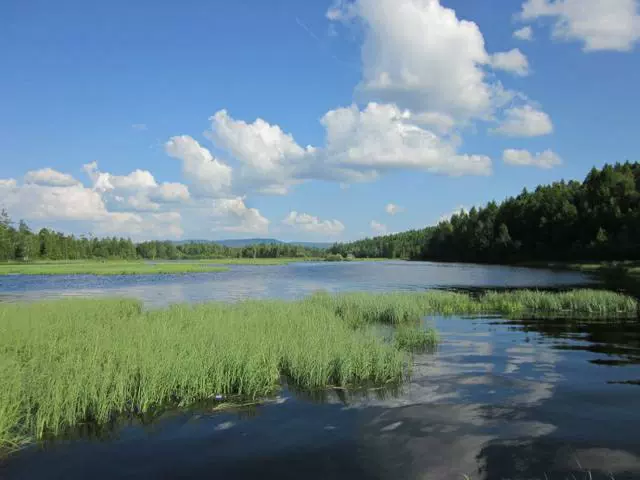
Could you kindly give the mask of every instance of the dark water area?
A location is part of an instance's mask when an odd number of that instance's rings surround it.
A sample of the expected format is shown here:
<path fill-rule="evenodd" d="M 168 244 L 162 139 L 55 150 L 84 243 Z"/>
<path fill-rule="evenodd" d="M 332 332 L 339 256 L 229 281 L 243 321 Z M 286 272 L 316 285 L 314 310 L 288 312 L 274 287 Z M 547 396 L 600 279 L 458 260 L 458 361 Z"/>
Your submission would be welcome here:
<path fill-rule="evenodd" d="M 247 298 L 300 298 L 321 290 L 332 292 L 355 291 L 419 291 L 431 288 L 521 288 L 525 287 L 540 288 L 568 287 L 593 282 L 588 276 L 575 272 L 555 272 L 548 270 L 500 266 L 391 261 L 339 263 L 325 262 L 267 266 L 233 265 L 229 271 L 180 275 L 134 275 L 112 276 L 72 275 L 28 276 L 24 275 L 0 276 L 0 301 L 48 299 L 75 296 L 123 296 L 141 299 L 148 306 L 157 307 L 175 303 L 209 301 L 214 300 L 235 301 Z"/>
<path fill-rule="evenodd" d="M 280 396 L 260 405 L 250 405 L 222 413 L 205 406 L 162 414 L 159 418 L 121 422 L 96 432 L 34 445 L 0 461 L 0 479 L 226 478 L 233 479 L 463 479 L 465 475 L 472 479 L 640 479 L 640 322 L 566 319 L 510 319 L 486 317 L 428 317 L 423 321 L 438 328 L 442 341 L 436 351 L 414 356 L 411 379 L 398 391 L 372 391 L 367 394 L 332 391 L 312 395 L 283 390 Z M 298 297 L 314 290 L 418 290 L 427 288 L 535 286 L 541 288 L 562 288 L 585 280 L 580 275 L 493 267 L 445 266 L 389 263 L 328 266 L 243 267 L 226 281 L 221 274 L 207 274 L 208 298 L 190 277 L 179 295 L 156 302 L 158 291 L 171 292 L 173 279 L 140 284 L 137 279 L 98 279 L 94 282 L 129 282 L 127 287 L 113 285 L 111 290 L 132 292 L 150 305 L 215 298 L 234 300 L 248 296 Z M 8 297 L 31 298 L 33 289 L 7 293 L 5 278 L 0 290 Z M 50 292 L 85 292 L 100 286 L 58 288 Z"/>

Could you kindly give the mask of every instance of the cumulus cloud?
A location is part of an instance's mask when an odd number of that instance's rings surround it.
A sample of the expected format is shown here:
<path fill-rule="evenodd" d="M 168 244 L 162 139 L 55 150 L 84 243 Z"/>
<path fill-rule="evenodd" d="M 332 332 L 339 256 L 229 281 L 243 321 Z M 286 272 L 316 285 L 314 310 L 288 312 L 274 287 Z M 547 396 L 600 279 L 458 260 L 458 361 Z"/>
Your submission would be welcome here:
<path fill-rule="evenodd" d="M 363 77 L 359 90 L 366 96 L 378 101 L 399 103 L 402 108 L 410 108 L 417 111 L 434 111 L 460 117 L 473 117 L 482 116 L 491 109 L 498 86 L 488 83 L 484 67 L 490 63 L 490 57 L 485 48 L 484 38 L 478 26 L 474 22 L 458 19 L 455 11 L 440 4 L 439 0 L 359 0 L 338 2 L 326 15 L 330 20 L 349 21 L 356 19 L 365 25 L 365 36 L 362 51 Z"/>
<path fill-rule="evenodd" d="M 387 226 L 374 220 L 373 219 L 370 223 L 370 227 L 374 234 L 377 235 L 384 235 L 388 233 L 388 229 Z"/>
<path fill-rule="evenodd" d="M 503 70 L 519 76 L 527 76 L 529 73 L 529 65 L 527 57 L 518 49 L 516 48 L 506 52 L 502 52 L 496 53 L 491 56 L 491 65 L 496 69 Z"/>
<path fill-rule="evenodd" d="M 553 19 L 553 37 L 562 40 L 576 40 L 582 42 L 584 51 L 612 50 L 617 51 L 631 51 L 640 38 L 640 15 L 638 11 L 638 2 L 634 0 L 528 0 L 522 6 L 521 19 L 526 20 L 534 20 L 546 17 Z"/>
<path fill-rule="evenodd" d="M 118 190 L 134 191 L 140 189 L 152 188 L 157 186 L 154 176 L 149 171 L 137 169 L 125 176 L 114 175 L 106 172 L 100 172 L 97 161 L 92 162 L 84 165 L 83 169 L 87 174 L 93 183 L 94 189 L 100 192 L 104 192 Z"/>
<path fill-rule="evenodd" d="M 391 203 L 390 203 L 386 205 L 385 209 L 386 213 L 393 216 L 404 211 L 404 208 L 395 204 Z"/>
<path fill-rule="evenodd" d="M 151 172 L 144 170 L 137 169 L 126 175 L 117 175 L 100 171 L 98 163 L 95 161 L 82 166 L 91 180 L 95 191 L 101 194 L 103 198 L 115 208 L 119 210 L 150 211 L 156 211 L 161 210 L 163 204 L 187 202 L 190 197 L 188 189 L 185 185 L 173 182 L 165 182 L 159 186 Z"/>
<path fill-rule="evenodd" d="M 32 183 L 20 185 L 13 181 L 2 183 L 0 190 L 3 205 L 14 217 L 27 219 L 76 220 L 93 220 L 104 217 L 107 213 L 106 207 L 99 193 L 80 184 L 69 186 L 46 186 Z"/>
<path fill-rule="evenodd" d="M 163 212 L 147 214 L 128 212 L 110 211 L 103 197 L 104 193 L 93 188 L 88 188 L 78 182 L 72 185 L 64 186 L 43 185 L 35 183 L 25 183 L 21 185 L 12 179 L 0 180 L 0 197 L 2 204 L 14 218 L 47 223 L 61 221 L 75 225 L 77 230 L 94 232 L 101 235 L 117 234 L 141 239 L 156 238 L 179 238 L 182 234 L 179 212 Z M 133 202 L 143 202 L 145 200 L 135 196 Z M 125 204 L 132 200 L 119 197 Z M 145 210 L 151 209 L 147 205 Z"/>
<path fill-rule="evenodd" d="M 545 169 L 549 169 L 562 164 L 562 158 L 554 152 L 550 150 L 545 150 L 544 152 L 533 154 L 526 150 L 508 149 L 503 152 L 503 161 L 507 164 L 518 166 L 533 166 Z"/>
<path fill-rule="evenodd" d="M 547 135 L 553 132 L 553 124 L 549 115 L 544 112 L 537 109 L 530 105 L 526 105 L 521 107 L 514 107 L 505 111 L 505 117 L 503 121 L 497 128 L 493 129 L 493 132 L 508 136 L 517 137 L 531 137 Z"/>
<path fill-rule="evenodd" d="M 531 26 L 526 26 L 514 31 L 513 36 L 514 38 L 525 41 L 533 41 L 534 37 L 533 32 L 533 30 Z"/>
<path fill-rule="evenodd" d="M 286 194 L 292 186 L 310 180 L 321 180 L 348 183 L 373 181 L 385 170 L 414 169 L 450 175 L 487 175 L 491 173 L 491 161 L 487 156 L 458 154 L 452 140 L 424 127 L 427 122 L 437 123 L 446 130 L 450 120 L 448 116 L 432 114 L 414 114 L 407 110 L 402 110 L 394 104 L 379 104 L 371 102 L 362 111 L 356 104 L 331 110 L 320 119 L 326 133 L 324 146 L 302 148 L 290 134 L 285 134 L 280 127 L 259 119 L 251 123 L 233 119 L 226 111 L 217 112 L 212 118 L 212 129 L 207 135 L 220 148 L 225 150 L 241 165 L 234 175 L 234 191 L 240 194 L 255 192 L 266 194 Z"/>
<path fill-rule="evenodd" d="M 34 184 L 44 186 L 51 186 L 64 187 L 73 186 L 81 183 L 72 176 L 68 174 L 62 173 L 50 168 L 45 168 L 26 172 L 24 179 L 25 183 Z"/>
<path fill-rule="evenodd" d="M 304 232 L 320 234 L 329 236 L 332 235 L 339 235 L 346 229 L 343 223 L 337 220 L 321 220 L 317 217 L 309 214 L 293 211 L 281 222 L 284 224 Z"/>
<path fill-rule="evenodd" d="M 221 110 L 210 118 L 212 125 L 211 131 L 206 134 L 214 143 L 218 147 L 225 150 L 241 164 L 239 178 L 245 187 L 251 187 L 269 194 L 286 194 L 292 184 L 298 183 L 296 178 L 305 167 L 314 151 L 312 147 L 303 148 L 297 144 L 292 135 L 286 133 L 277 125 L 273 125 L 260 118 L 251 123 L 233 119 L 226 110 Z"/>
<path fill-rule="evenodd" d="M 152 191 L 149 195 L 150 199 L 163 203 L 176 203 L 187 202 L 190 198 L 190 194 L 187 186 L 176 182 L 164 182 Z"/>
<path fill-rule="evenodd" d="M 262 216 L 257 208 L 248 208 L 245 204 L 244 198 L 240 197 L 235 198 L 226 198 L 214 200 L 213 205 L 213 215 L 218 219 L 214 225 L 214 230 L 220 230 L 228 232 L 261 234 L 268 232 L 269 220 Z"/>
<path fill-rule="evenodd" d="M 110 212 L 106 218 L 96 224 L 95 230 L 98 235 L 110 235 L 125 236 L 140 240 L 157 239 L 174 239 L 181 238 L 184 233 L 181 223 L 181 216 L 179 212 L 168 212 L 145 214 L 126 212 Z"/>
<path fill-rule="evenodd" d="M 165 150 L 168 155 L 181 161 L 183 174 L 192 186 L 194 191 L 200 195 L 217 198 L 228 194 L 232 183 L 232 168 L 214 157 L 209 150 L 201 146 L 196 140 L 188 135 L 173 136 L 165 145 Z"/>
<path fill-rule="evenodd" d="M 431 172 L 453 175 L 473 174 L 478 175 L 488 175 L 491 171 L 491 161 L 488 157 L 479 155 L 457 155 L 453 146 L 431 131 L 412 123 L 412 114 L 408 110 L 402 111 L 395 105 L 371 103 L 362 111 L 355 105 L 330 111 L 321 119 L 326 131 L 326 147 L 323 153 L 329 163 L 359 169 L 383 170 L 396 168 L 413 169 L 420 169 Z"/>

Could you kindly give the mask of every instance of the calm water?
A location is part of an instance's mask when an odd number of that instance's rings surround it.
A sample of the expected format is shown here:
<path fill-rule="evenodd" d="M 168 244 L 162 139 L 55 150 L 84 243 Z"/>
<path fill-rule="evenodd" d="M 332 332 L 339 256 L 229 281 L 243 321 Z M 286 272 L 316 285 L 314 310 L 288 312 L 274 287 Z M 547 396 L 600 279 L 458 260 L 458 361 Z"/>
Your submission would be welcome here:
<path fill-rule="evenodd" d="M 237 300 L 245 298 L 295 298 L 305 296 L 319 290 L 332 291 L 414 291 L 432 288 L 471 287 L 483 288 L 496 287 L 552 287 L 582 284 L 589 282 L 588 278 L 580 273 L 509 267 L 407 262 L 383 262 L 337 263 L 322 262 L 318 263 L 302 263 L 278 266 L 232 266 L 230 271 L 188 275 L 134 276 L 0 276 L 0 300 L 56 298 L 63 296 L 127 296 L 141 299 L 149 306 L 159 306 L 181 302 L 199 302 L 211 300 Z"/>
<path fill-rule="evenodd" d="M 464 474 L 473 479 L 585 479 L 589 470 L 593 478 L 640 479 L 640 324 L 585 321 L 437 317 L 424 319 L 439 329 L 443 341 L 436 352 L 416 356 L 411 380 L 400 393 L 378 392 L 351 397 L 341 392 L 329 392 L 319 399 L 286 391 L 271 403 L 218 415 L 205 408 L 169 414 L 145 426 L 136 421 L 103 431 L 100 438 L 86 436 L 29 448 L 0 463 L 0 478 L 105 478 L 300 478 L 461 479 Z M 176 279 L 165 278 L 156 283 L 134 279 L 91 280 L 105 283 L 110 292 L 135 294 L 150 304 L 213 298 L 237 299 L 246 296 L 299 296 L 317 289 L 414 290 L 437 286 L 555 286 L 581 282 L 580 276 L 528 270 L 427 264 L 361 264 L 244 268 L 235 269 L 226 280 L 222 274 L 207 275 L 206 280 L 187 278 L 182 289 L 176 289 Z M 48 288 L 48 295 L 89 292 L 104 286 L 76 287 L 68 280 L 15 278 L 22 286 L 9 291 L 10 281 L 2 280 L 2 292 L 9 297 L 34 296 L 37 282 L 61 282 Z M 181 292 L 159 302 L 160 292 Z"/>

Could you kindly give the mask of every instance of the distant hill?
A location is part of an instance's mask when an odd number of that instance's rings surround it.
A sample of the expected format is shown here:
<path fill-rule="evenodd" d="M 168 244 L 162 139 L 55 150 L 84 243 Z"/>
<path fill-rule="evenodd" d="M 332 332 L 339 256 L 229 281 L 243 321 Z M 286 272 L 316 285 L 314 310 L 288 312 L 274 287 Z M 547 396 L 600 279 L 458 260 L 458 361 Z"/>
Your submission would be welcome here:
<path fill-rule="evenodd" d="M 326 249 L 332 246 L 334 243 L 324 242 L 285 242 L 277 239 L 269 238 L 249 238 L 247 239 L 212 240 L 191 239 L 189 240 L 184 240 L 173 242 L 177 245 L 182 245 L 192 243 L 215 243 L 229 247 L 239 247 L 239 248 L 252 245 L 273 244 L 287 244 L 310 248 L 315 248 Z"/>

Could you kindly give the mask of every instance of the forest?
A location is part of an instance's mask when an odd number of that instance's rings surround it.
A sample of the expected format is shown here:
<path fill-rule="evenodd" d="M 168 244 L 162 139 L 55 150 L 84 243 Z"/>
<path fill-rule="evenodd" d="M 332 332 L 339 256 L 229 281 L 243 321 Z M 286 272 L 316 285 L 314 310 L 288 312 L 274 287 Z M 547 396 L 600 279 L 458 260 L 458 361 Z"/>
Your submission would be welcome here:
<path fill-rule="evenodd" d="M 129 239 L 112 237 L 102 238 L 68 235 L 45 228 L 34 233 L 25 222 L 20 220 L 16 227 L 5 210 L 0 213 L 0 261 L 74 260 L 107 259 L 129 260 L 140 259 L 167 259 L 171 260 L 184 259 L 245 258 L 276 258 L 323 257 L 326 251 L 318 249 L 286 244 L 265 244 L 241 247 L 229 247 L 214 243 L 194 243 L 176 244 L 170 241 L 151 241 L 135 244 Z"/>
<path fill-rule="evenodd" d="M 634 260 L 640 259 L 640 163 L 627 163 L 607 164 L 600 170 L 593 168 L 583 181 L 561 181 L 545 186 L 539 186 L 533 191 L 524 190 L 517 196 L 508 198 L 501 203 L 491 202 L 481 208 L 473 208 L 468 212 L 461 212 L 431 228 L 366 239 L 351 243 L 337 244 L 330 249 L 331 253 L 344 255 L 351 254 L 357 257 L 376 257 L 490 263 L 509 263 L 535 261 Z"/>

